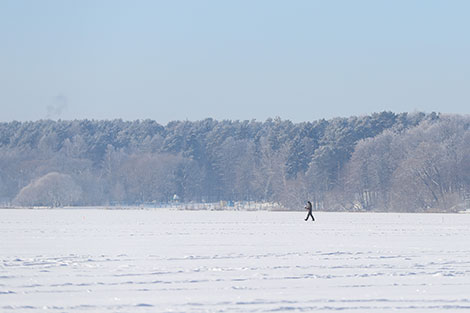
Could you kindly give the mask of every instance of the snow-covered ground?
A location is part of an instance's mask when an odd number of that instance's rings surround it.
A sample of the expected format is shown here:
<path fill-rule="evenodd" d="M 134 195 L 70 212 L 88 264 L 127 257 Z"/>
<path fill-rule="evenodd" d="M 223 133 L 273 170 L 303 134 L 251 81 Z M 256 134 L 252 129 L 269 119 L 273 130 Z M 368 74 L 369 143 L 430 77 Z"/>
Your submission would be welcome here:
<path fill-rule="evenodd" d="M 0 210 L 0 312 L 226 312 L 307 311 L 386 312 L 470 311 L 470 215 L 331 213 L 315 213 L 317 222 L 303 222 L 306 212 L 238 212 L 147 210 L 9 210 Z"/>

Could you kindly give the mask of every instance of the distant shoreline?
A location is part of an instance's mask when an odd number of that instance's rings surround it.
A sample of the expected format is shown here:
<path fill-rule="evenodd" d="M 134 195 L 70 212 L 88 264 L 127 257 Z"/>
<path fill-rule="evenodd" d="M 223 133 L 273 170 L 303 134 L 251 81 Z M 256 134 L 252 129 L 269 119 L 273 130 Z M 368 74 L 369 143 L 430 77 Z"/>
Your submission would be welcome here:
<path fill-rule="evenodd" d="M 261 212 L 304 213 L 306 210 L 272 209 L 267 208 L 253 209 L 241 209 L 233 208 L 215 209 L 211 207 L 194 209 L 178 207 L 153 207 L 131 206 L 75 206 L 53 207 L 46 207 L 42 206 L 28 207 L 12 206 L 14 207 L 0 206 L 0 210 L 34 210 L 38 211 L 43 210 L 96 210 L 119 211 L 181 211 L 195 212 L 202 211 L 227 212 L 256 212 L 263 211 Z M 456 212 L 443 212 L 435 211 L 409 212 L 387 211 L 351 211 L 331 210 L 333 211 L 318 210 L 313 213 L 350 213 L 359 214 L 364 213 L 387 214 L 460 214 L 470 214 L 470 210 L 464 210 Z"/>

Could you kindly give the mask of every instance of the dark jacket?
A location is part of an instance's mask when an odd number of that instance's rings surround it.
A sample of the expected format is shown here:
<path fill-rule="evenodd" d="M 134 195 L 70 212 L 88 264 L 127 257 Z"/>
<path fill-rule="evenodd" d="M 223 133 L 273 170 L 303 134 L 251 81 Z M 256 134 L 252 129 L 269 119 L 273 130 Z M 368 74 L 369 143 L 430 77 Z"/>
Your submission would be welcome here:
<path fill-rule="evenodd" d="M 307 201 L 307 206 L 306 204 L 305 209 L 310 210 L 308 211 L 312 211 L 312 203 L 309 201 Z"/>

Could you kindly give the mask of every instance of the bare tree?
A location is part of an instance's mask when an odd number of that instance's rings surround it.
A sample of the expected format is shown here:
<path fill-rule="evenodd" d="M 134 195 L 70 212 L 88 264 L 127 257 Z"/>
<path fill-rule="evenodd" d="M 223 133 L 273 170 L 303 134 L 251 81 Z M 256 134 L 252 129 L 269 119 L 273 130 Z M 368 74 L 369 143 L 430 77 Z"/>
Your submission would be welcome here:
<path fill-rule="evenodd" d="M 438 210 L 449 210 L 459 202 L 459 192 L 465 185 L 465 172 L 461 172 L 462 165 L 465 165 L 465 150 L 464 139 L 468 129 L 453 116 L 443 118 L 439 123 L 424 123 L 409 131 L 399 139 L 402 148 L 406 153 L 395 173 L 393 188 L 394 195 L 393 200 L 395 208 L 402 204 L 415 209 Z"/>
<path fill-rule="evenodd" d="M 263 200 L 272 200 L 279 201 L 281 196 L 285 190 L 287 181 L 286 176 L 286 165 L 288 150 L 286 146 L 281 146 L 276 149 L 273 149 L 272 145 L 266 137 L 261 140 L 259 165 L 256 170 L 256 182 L 261 188 L 261 195 Z"/>
<path fill-rule="evenodd" d="M 360 208 L 368 210 L 375 209 L 385 210 L 389 209 L 389 200 L 392 176 L 397 166 L 397 156 L 395 152 L 393 143 L 397 135 L 389 130 L 376 137 L 363 140 L 358 143 L 353 154 L 345 169 L 345 190 L 349 195 L 349 197 L 355 201 L 355 205 Z"/>
<path fill-rule="evenodd" d="M 80 199 L 82 192 L 80 186 L 75 183 L 71 176 L 55 172 L 51 172 L 35 180 L 20 190 L 20 191 L 12 203 L 19 205 L 27 206 L 34 205 L 56 207 L 75 204 Z"/>
<path fill-rule="evenodd" d="M 168 154 L 146 154 L 144 155 L 133 155 L 123 164 L 120 170 L 123 176 L 123 184 L 128 196 L 128 200 L 135 202 L 164 201 L 168 201 L 181 189 L 178 185 L 178 169 L 183 159 L 179 156 Z"/>

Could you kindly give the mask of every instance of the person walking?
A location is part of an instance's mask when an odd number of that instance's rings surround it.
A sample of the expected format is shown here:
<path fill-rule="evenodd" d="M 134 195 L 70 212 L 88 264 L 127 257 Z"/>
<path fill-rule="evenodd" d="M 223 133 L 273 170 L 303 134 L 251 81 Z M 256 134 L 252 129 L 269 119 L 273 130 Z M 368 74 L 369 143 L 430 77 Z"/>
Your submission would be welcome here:
<path fill-rule="evenodd" d="M 312 221 L 315 221 L 315 219 L 312 213 L 312 203 L 309 201 L 307 201 L 307 205 L 305 207 L 306 210 L 308 210 L 308 214 L 306 218 L 305 219 L 306 222 L 310 216 L 312 217 Z"/>

